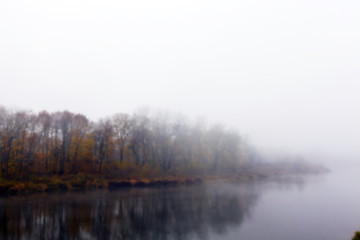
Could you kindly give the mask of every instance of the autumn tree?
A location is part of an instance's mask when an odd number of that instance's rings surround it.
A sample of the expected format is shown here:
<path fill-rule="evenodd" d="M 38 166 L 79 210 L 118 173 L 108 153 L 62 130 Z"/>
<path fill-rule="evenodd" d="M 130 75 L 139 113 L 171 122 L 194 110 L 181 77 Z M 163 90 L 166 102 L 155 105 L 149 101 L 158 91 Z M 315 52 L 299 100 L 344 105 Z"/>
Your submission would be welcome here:
<path fill-rule="evenodd" d="M 76 174 L 80 172 L 90 172 L 94 174 L 103 174 L 105 170 L 111 169 L 112 173 L 127 173 L 122 167 L 129 166 L 135 171 L 139 169 L 146 169 L 151 172 L 160 170 L 166 174 L 182 171 L 188 171 L 194 173 L 205 173 L 209 171 L 216 173 L 223 171 L 232 171 L 242 161 L 251 160 L 253 155 L 238 133 L 234 131 L 230 131 L 221 125 L 215 125 L 208 127 L 202 120 L 192 123 L 181 117 L 174 118 L 171 114 L 159 112 L 155 114 L 151 113 L 145 109 L 141 109 L 130 115 L 122 113 L 117 114 L 110 118 L 92 122 L 85 116 L 81 114 L 76 114 L 66 111 L 51 113 L 44 111 L 37 114 L 26 111 L 11 111 L 0 107 L 0 161 L 1 177 L 6 178 L 14 177 L 25 178 L 31 173 L 39 175 L 48 174 Z M 131 163 L 129 164 L 114 164 L 117 163 Z"/>
<path fill-rule="evenodd" d="M 72 153 L 70 154 L 72 163 L 71 166 L 71 172 L 73 173 L 77 173 L 78 171 L 77 166 L 78 168 L 78 162 L 79 156 L 81 153 L 81 149 L 83 142 L 84 139 L 88 133 L 90 129 L 89 128 L 89 120 L 84 115 L 80 114 L 77 114 L 73 116 L 73 121 L 71 127 L 71 143 Z"/>
<path fill-rule="evenodd" d="M 2 176 L 8 177 L 9 164 L 12 154 L 16 154 L 18 152 L 14 152 L 14 143 L 19 140 L 20 135 L 26 127 L 26 120 L 24 112 L 20 112 L 12 113 L 8 111 L 2 111 L 2 131 L 2 137 L 1 141 L 2 145 L 1 150 L 1 168 Z"/>

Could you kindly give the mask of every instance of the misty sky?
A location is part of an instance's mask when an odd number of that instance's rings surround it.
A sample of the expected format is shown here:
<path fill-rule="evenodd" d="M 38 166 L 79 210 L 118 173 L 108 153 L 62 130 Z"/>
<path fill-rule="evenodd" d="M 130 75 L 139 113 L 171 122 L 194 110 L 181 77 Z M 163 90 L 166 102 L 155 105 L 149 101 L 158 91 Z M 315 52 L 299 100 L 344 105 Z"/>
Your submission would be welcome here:
<path fill-rule="evenodd" d="M 119 112 L 131 112 L 142 106 L 182 113 L 193 118 L 201 116 L 212 122 L 221 122 L 230 127 L 236 128 L 260 148 L 270 148 L 305 154 L 317 153 L 340 156 L 349 155 L 360 156 L 360 0 L 329 1 L 309 0 L 256 0 L 248 1 L 236 0 L 183 0 L 179 1 L 159 0 L 83 0 L 31 0 L 2 0 L 0 6 L 0 105 L 37 111 L 45 109 L 50 111 L 67 110 L 83 113 L 93 120 Z"/>

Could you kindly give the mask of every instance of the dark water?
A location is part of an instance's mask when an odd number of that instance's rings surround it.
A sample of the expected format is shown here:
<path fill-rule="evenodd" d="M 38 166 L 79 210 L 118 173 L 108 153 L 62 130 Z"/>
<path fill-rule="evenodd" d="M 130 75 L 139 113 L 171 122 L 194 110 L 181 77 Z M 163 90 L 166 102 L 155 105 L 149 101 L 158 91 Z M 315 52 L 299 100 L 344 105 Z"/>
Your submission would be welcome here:
<path fill-rule="evenodd" d="M 289 177 L 279 180 L 241 184 L 218 183 L 184 187 L 153 189 L 137 189 L 113 191 L 97 191 L 43 195 L 35 195 L 23 197 L 0 198 L 0 239 L 160 239 L 208 239 L 279 240 L 283 239 L 300 240 L 329 240 L 350 239 L 354 231 L 360 229 L 360 204 L 359 183 L 355 170 L 352 174 L 347 172 L 308 177 Z"/>

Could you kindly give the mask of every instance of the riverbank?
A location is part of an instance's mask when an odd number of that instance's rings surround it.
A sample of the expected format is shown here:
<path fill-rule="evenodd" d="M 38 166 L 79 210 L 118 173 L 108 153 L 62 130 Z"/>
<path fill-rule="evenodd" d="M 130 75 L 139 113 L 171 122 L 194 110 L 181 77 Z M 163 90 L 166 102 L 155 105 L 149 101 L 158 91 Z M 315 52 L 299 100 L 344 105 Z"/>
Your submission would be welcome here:
<path fill-rule="evenodd" d="M 96 189 L 115 189 L 120 188 L 143 187 L 160 187 L 165 186 L 188 185 L 204 182 L 204 178 L 192 177 L 183 178 L 177 177 L 168 177 L 149 179 L 106 179 L 102 177 L 94 175 L 79 175 L 70 175 L 62 177 L 57 176 L 44 178 L 39 177 L 31 181 L 3 181 L 0 185 L 0 195 L 26 194 L 40 192 L 69 191 L 87 190 Z"/>
<path fill-rule="evenodd" d="M 295 168 L 291 165 L 287 166 L 283 165 L 280 167 L 273 164 L 264 165 L 255 167 L 249 166 L 236 173 L 226 174 L 204 174 L 191 176 L 171 175 L 165 175 L 158 177 L 144 177 L 108 178 L 102 175 L 88 174 L 65 175 L 61 176 L 57 175 L 41 177 L 34 177 L 26 181 L 16 180 L 0 180 L 0 195 L 8 195 L 27 194 L 39 192 L 72 191 L 98 189 L 114 189 L 140 187 L 161 187 L 198 184 L 204 182 L 223 180 L 234 182 L 239 182 L 268 179 L 269 178 L 284 175 L 295 174 L 299 175 L 324 173 L 330 170 L 322 167 L 314 168 L 314 166 L 310 167 Z"/>

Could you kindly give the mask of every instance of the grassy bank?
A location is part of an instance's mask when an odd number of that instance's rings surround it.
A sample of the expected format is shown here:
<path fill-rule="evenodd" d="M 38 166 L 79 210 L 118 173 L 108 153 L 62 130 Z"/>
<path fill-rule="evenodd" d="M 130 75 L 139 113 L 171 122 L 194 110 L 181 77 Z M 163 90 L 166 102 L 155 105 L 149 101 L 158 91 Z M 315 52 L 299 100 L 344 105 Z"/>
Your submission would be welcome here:
<path fill-rule="evenodd" d="M 71 175 L 73 176 L 60 177 L 37 178 L 32 181 L 2 181 L 0 184 L 0 195 L 17 194 L 25 194 L 39 192 L 69 191 L 97 189 L 113 189 L 135 187 L 159 187 L 166 186 L 189 185 L 203 182 L 204 178 L 194 177 L 174 177 L 168 176 L 168 177 L 148 179 L 149 178 L 139 179 L 105 179 L 99 176 L 87 175 Z"/>
<path fill-rule="evenodd" d="M 137 187 L 158 187 L 169 186 L 188 185 L 200 183 L 206 181 L 228 180 L 234 182 L 240 182 L 271 178 L 275 176 L 291 174 L 315 174 L 329 171 L 321 167 L 298 166 L 290 165 L 263 164 L 260 166 L 245 166 L 242 170 L 235 173 L 229 173 L 225 174 L 213 173 L 190 175 L 186 175 L 172 174 L 156 176 L 149 174 L 142 176 L 137 175 L 125 177 L 108 177 L 102 175 L 86 174 L 78 174 L 61 176 L 57 175 L 42 177 L 32 177 L 26 180 L 8 180 L 0 179 L 0 195 L 25 194 L 39 192 L 70 191 L 97 189 L 113 189 Z"/>

